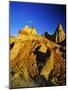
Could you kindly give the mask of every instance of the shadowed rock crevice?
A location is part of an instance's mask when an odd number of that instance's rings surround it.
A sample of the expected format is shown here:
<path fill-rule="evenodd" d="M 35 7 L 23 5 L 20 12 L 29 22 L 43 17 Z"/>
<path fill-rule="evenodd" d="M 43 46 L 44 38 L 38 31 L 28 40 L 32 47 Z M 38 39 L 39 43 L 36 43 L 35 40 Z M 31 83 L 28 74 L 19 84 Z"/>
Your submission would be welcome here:
<path fill-rule="evenodd" d="M 38 75 L 33 78 L 31 77 L 36 84 L 40 87 L 49 86 L 53 86 L 55 85 L 51 82 L 46 80 L 43 76 L 39 75 Z"/>
<path fill-rule="evenodd" d="M 40 51 L 39 50 L 41 46 L 39 46 L 35 49 L 34 54 L 36 55 L 37 65 L 40 73 L 42 67 L 44 66 L 47 60 L 50 56 L 51 52 L 50 54 L 50 50 L 47 49 L 46 53 L 44 53 Z"/>
<path fill-rule="evenodd" d="M 14 42 L 10 44 L 10 51 L 14 46 Z"/>

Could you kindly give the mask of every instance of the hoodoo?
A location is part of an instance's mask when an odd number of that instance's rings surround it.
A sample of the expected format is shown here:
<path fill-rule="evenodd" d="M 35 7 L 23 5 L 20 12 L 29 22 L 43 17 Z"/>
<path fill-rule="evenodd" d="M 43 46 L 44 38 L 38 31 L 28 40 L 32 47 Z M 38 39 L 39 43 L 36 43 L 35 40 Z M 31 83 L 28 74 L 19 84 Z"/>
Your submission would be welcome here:
<path fill-rule="evenodd" d="M 56 30 L 55 35 L 55 42 L 57 43 L 61 42 L 65 40 L 65 33 L 61 24 L 59 24 Z"/>

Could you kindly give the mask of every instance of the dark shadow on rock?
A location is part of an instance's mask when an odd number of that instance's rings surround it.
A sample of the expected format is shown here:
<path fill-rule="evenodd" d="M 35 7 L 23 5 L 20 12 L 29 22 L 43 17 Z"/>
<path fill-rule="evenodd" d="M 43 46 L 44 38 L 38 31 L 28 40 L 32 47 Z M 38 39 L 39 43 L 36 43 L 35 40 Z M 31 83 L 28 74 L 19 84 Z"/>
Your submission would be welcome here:
<path fill-rule="evenodd" d="M 10 44 L 10 51 L 14 46 L 14 42 Z"/>
<path fill-rule="evenodd" d="M 46 53 L 44 53 L 40 51 L 39 50 L 41 46 L 39 46 L 35 49 L 34 53 L 36 56 L 37 64 L 39 71 L 39 75 L 38 75 L 33 78 L 32 78 L 39 87 L 52 86 L 56 86 L 54 84 L 49 81 L 48 81 L 42 76 L 40 74 L 41 69 L 45 64 L 49 57 L 50 57 L 51 53 L 49 49 L 47 49 Z"/>
<path fill-rule="evenodd" d="M 40 87 L 51 86 L 56 86 L 54 84 L 46 80 L 43 76 L 38 75 L 33 78 L 33 79 L 36 84 Z"/>
<path fill-rule="evenodd" d="M 39 50 L 41 46 L 39 46 L 35 49 L 34 54 L 36 55 L 37 65 L 40 73 L 41 68 L 45 65 L 45 64 L 50 55 L 51 55 L 50 50 L 48 50 L 48 48 L 46 53 L 44 53 L 40 51 Z"/>

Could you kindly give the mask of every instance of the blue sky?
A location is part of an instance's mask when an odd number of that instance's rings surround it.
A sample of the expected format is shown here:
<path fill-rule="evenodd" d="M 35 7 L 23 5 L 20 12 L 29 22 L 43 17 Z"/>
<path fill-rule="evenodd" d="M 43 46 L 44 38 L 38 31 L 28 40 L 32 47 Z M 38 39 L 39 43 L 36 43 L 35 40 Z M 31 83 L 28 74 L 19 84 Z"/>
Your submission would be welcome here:
<path fill-rule="evenodd" d="M 47 4 L 30 3 L 20 2 L 14 2 L 10 1 L 10 10 L 9 8 L 10 12 L 9 10 L 10 18 L 10 35 L 12 35 L 17 36 L 20 29 L 21 30 L 25 25 L 29 25 L 30 27 L 34 26 L 39 34 L 43 34 L 44 32 L 48 32 L 49 34 L 53 34 L 55 31 L 58 25 L 59 24 L 61 23 L 65 31 L 66 31 L 66 6 L 64 5 Z"/>

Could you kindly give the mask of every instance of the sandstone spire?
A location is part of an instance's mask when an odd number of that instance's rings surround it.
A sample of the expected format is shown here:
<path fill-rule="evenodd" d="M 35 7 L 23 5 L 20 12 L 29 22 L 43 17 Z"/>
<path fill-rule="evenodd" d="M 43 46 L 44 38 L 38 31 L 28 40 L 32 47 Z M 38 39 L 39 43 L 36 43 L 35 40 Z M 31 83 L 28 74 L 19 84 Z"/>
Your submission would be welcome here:
<path fill-rule="evenodd" d="M 56 30 L 55 35 L 55 41 L 56 43 L 61 42 L 64 40 L 65 40 L 65 33 L 61 24 L 59 24 Z"/>

